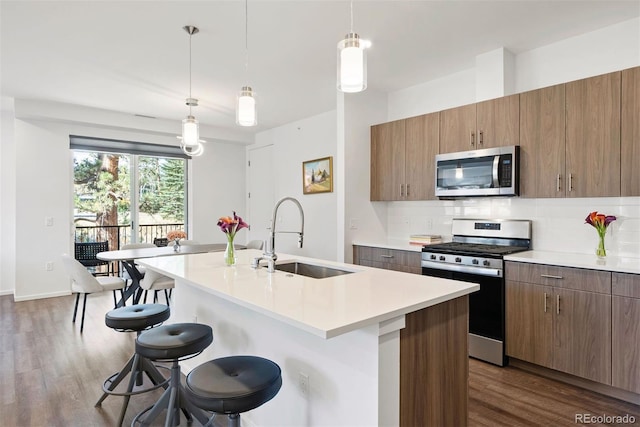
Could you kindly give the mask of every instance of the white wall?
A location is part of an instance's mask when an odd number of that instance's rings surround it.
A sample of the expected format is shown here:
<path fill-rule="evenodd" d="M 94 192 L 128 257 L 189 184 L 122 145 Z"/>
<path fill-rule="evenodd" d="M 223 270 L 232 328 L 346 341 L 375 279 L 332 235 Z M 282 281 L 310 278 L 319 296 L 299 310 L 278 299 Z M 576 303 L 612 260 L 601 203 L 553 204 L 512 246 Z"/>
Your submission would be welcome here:
<path fill-rule="evenodd" d="M 293 234 L 277 234 L 276 239 L 276 253 L 282 252 L 330 260 L 335 260 L 337 256 L 336 208 L 337 196 L 335 189 L 340 178 L 334 175 L 334 192 L 304 195 L 302 188 L 302 161 L 332 156 L 336 162 L 336 110 L 328 112 L 295 122 L 257 134 L 255 147 L 272 144 L 275 163 L 275 176 L 264 181 L 261 185 L 274 185 L 275 201 L 286 196 L 291 196 L 299 200 L 303 208 L 305 216 L 304 245 L 302 249 L 297 248 L 297 236 Z M 279 209 L 276 230 L 299 230 L 299 215 L 294 203 L 284 202 Z"/>
<path fill-rule="evenodd" d="M 380 240 L 385 239 L 387 219 L 387 212 L 386 203 L 369 201 L 371 152 L 370 147 L 370 126 L 385 121 L 387 97 L 386 93 L 379 92 L 369 89 L 362 93 L 344 95 L 344 140 L 343 155 L 345 167 L 344 210 L 338 213 L 342 215 L 345 228 L 343 246 L 344 258 L 339 261 L 352 262 L 353 254 L 351 242 L 355 240 Z"/>
<path fill-rule="evenodd" d="M 13 99 L 2 97 L 0 101 L 0 226 L 0 295 L 9 294 L 13 292 L 15 280 L 15 201 L 16 178 L 14 124 L 15 117 Z"/>
<path fill-rule="evenodd" d="M 0 241 L 2 248 L 2 281 L 0 288 L 3 292 L 14 290 L 15 300 L 21 300 L 70 294 L 69 280 L 60 263 L 60 254 L 73 251 L 72 218 L 72 160 L 69 144 L 69 134 L 164 144 L 177 144 L 175 134 L 165 131 L 172 125 L 158 120 L 157 131 L 151 132 L 143 126 L 132 129 L 131 116 L 74 106 L 69 111 L 80 112 L 84 123 L 77 122 L 79 116 L 64 117 L 59 114 L 67 108 L 51 108 L 51 103 L 44 103 L 45 107 L 38 110 L 32 101 L 23 103 L 16 99 L 16 121 L 3 111 L 3 124 L 13 122 L 16 131 L 13 136 L 3 128 L 2 155 L 2 232 L 15 230 L 15 243 L 9 237 Z M 224 241 L 224 237 L 215 224 L 220 216 L 229 214 L 234 210 L 244 210 L 244 176 L 241 172 L 245 163 L 244 145 L 235 146 L 210 140 L 205 146 L 205 155 L 191 162 L 190 172 L 192 185 L 189 211 L 192 230 L 189 237 L 203 242 Z M 228 186 L 229 176 L 237 180 L 238 190 L 230 190 Z M 44 217 L 53 217 L 53 226 L 45 227 Z M 45 271 L 45 264 L 50 261 L 54 262 L 54 271 Z M 15 193 L 11 194 L 11 181 L 15 180 Z M 15 146 L 15 155 L 11 154 L 12 141 Z M 179 120 L 174 126 L 179 133 Z M 48 110 L 56 113 L 47 117 Z M 11 218 L 11 212 L 15 212 L 15 218 Z M 11 275 L 15 269 L 15 280 Z"/>

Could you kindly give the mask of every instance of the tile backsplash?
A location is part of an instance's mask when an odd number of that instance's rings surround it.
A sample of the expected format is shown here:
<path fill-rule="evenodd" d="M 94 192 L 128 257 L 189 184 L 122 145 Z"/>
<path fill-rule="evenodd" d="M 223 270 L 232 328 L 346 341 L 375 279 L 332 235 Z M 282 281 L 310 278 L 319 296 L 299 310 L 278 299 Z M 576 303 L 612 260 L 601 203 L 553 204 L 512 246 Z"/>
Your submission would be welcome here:
<path fill-rule="evenodd" d="M 409 234 L 441 234 L 446 238 L 451 236 L 451 219 L 456 218 L 481 218 L 528 219 L 532 221 L 532 248 L 538 250 L 591 254 L 595 253 L 599 238 L 594 228 L 584 222 L 590 212 L 595 211 L 609 215 L 614 215 L 618 218 L 609 226 L 606 238 L 606 246 L 608 255 L 640 258 L 640 197 L 633 197 L 562 199 L 526 199 L 517 198 L 476 198 L 441 201 L 407 202 L 394 202 L 388 203 L 387 227 L 389 239 L 408 240 Z"/>

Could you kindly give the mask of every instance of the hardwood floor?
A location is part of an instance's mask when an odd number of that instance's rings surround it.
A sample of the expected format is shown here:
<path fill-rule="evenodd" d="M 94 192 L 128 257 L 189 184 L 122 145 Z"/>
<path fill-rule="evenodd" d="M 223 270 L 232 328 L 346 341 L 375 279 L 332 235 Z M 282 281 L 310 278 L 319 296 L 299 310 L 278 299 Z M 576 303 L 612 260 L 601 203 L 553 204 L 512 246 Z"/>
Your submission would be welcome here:
<path fill-rule="evenodd" d="M 120 369 L 133 353 L 135 334 L 115 332 L 104 325 L 104 313 L 113 307 L 112 296 L 108 293 L 89 296 L 84 334 L 79 334 L 79 326 L 71 323 L 74 297 L 70 296 L 15 303 L 12 296 L 0 296 L 0 427 L 61 426 L 112 426 L 117 423 L 122 397 L 109 396 L 99 409 L 93 406 L 101 395 L 101 385 L 105 378 Z M 540 377 L 513 367 L 500 368 L 471 359 L 470 364 L 469 426 L 576 426 L 575 415 L 586 413 L 596 416 L 606 415 L 615 416 L 628 414 L 635 417 L 635 425 L 640 427 L 640 407 L 578 388 Z M 123 425 L 130 425 L 135 414 L 155 402 L 161 394 L 160 389 L 132 397 Z M 216 425 L 226 425 L 224 417 L 220 416 Z M 187 425 L 183 418 L 181 425 Z M 160 421 L 153 425 L 163 425 Z"/>

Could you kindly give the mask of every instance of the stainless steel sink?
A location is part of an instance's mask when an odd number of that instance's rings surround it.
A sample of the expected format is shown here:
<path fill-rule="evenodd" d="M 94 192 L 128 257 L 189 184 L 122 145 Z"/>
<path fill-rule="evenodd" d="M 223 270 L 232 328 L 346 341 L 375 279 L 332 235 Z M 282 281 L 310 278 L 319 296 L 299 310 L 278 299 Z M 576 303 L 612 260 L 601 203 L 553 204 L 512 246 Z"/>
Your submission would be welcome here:
<path fill-rule="evenodd" d="M 352 273 L 354 271 L 343 270 L 329 267 L 298 262 L 285 262 L 287 263 L 276 264 L 274 269 L 312 278 L 320 279 Z"/>

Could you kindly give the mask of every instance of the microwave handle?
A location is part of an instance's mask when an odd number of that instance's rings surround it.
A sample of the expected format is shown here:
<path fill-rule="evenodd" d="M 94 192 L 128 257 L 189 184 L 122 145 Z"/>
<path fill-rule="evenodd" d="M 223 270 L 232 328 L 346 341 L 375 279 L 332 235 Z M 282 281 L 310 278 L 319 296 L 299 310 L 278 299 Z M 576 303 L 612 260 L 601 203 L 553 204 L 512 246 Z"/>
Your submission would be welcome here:
<path fill-rule="evenodd" d="M 498 155 L 494 157 L 493 163 L 492 176 L 493 180 L 492 184 L 492 188 L 499 188 L 499 178 L 498 174 L 500 161 L 500 156 Z"/>

